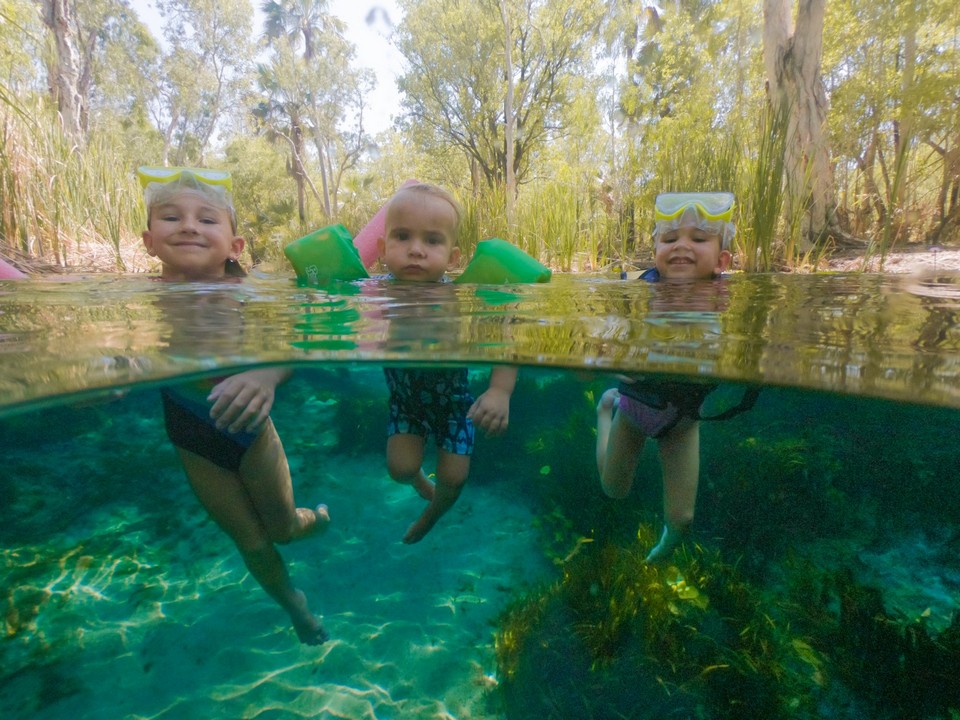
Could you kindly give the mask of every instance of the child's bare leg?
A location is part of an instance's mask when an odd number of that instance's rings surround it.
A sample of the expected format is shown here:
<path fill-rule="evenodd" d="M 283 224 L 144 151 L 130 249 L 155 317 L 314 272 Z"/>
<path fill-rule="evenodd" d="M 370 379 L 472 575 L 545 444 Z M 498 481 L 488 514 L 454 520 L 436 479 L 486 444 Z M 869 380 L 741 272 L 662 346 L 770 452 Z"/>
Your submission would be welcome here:
<path fill-rule="evenodd" d="M 603 393 L 597 407 L 597 427 L 596 460 L 599 473 L 602 477 L 615 407 L 619 398 L 618 389 L 610 388 Z"/>
<path fill-rule="evenodd" d="M 419 542 L 433 527 L 437 522 L 454 504 L 460 495 L 468 474 L 470 465 L 470 455 L 458 455 L 442 450 L 438 452 L 437 481 L 433 498 L 421 515 L 409 528 L 403 538 L 403 542 L 409 544 Z"/>
<path fill-rule="evenodd" d="M 387 458 L 388 472 L 395 481 L 405 484 L 412 485 L 420 496 L 427 501 L 432 501 L 434 497 L 435 487 L 433 483 L 429 481 L 422 469 L 425 440 L 421 436 L 409 434 L 397 434 L 389 437 L 387 444 Z"/>
<path fill-rule="evenodd" d="M 314 645 L 322 644 L 330 637 L 321 624 L 310 611 L 304 593 L 293 585 L 284 562 L 273 544 L 268 541 L 256 548 L 240 548 L 240 552 L 249 571 L 264 589 L 288 614 L 300 641 L 305 644 Z"/>
<path fill-rule="evenodd" d="M 262 431 L 243 457 L 239 471 L 239 476 L 253 503 L 256 512 L 263 522 L 271 541 L 283 544 L 306 537 L 327 529 L 330 519 L 326 505 L 320 504 L 315 509 L 296 507 L 289 468 L 283 446 L 269 417 Z"/>
<path fill-rule="evenodd" d="M 658 441 L 663 473 L 664 530 L 659 543 L 649 552 L 647 562 L 658 562 L 668 559 L 676 547 L 681 544 L 694 519 L 699 477 L 699 422 L 685 419 Z"/>
<path fill-rule="evenodd" d="M 222 468 L 188 451 L 178 450 L 192 488 L 209 514 L 234 542 L 240 552 L 245 564 L 261 586 L 288 614 L 301 642 L 318 645 L 327 639 L 326 633 L 316 618 L 310 613 L 303 593 L 293 586 L 284 562 L 274 546 L 254 503 L 238 474 Z"/>
<path fill-rule="evenodd" d="M 610 425 L 605 455 L 601 463 L 601 487 L 610 498 L 621 499 L 627 496 L 631 489 L 639 459 L 646 437 L 638 426 L 620 411 L 614 415 Z M 598 446 L 599 442 L 599 421 L 598 423 Z"/>

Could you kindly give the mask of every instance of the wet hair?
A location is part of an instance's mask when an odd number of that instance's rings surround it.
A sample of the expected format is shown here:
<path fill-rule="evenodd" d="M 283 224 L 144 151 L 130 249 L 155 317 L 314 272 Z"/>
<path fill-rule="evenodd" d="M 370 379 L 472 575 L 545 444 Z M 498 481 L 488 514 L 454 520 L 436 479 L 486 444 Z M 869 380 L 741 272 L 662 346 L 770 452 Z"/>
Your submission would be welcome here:
<path fill-rule="evenodd" d="M 459 243 L 459 233 L 463 215 L 462 208 L 453 195 L 446 189 L 438 185 L 427 183 L 416 183 L 402 187 L 394 193 L 387 205 L 387 209 L 396 197 L 409 193 L 424 195 L 440 199 L 448 203 L 454 211 L 455 218 L 453 244 L 456 247 Z"/>
<path fill-rule="evenodd" d="M 209 185 L 196 178 L 192 173 L 184 172 L 174 180 L 165 183 L 151 182 L 144 188 L 144 199 L 147 211 L 148 228 L 152 208 L 156 205 L 169 202 L 180 193 L 186 191 L 191 191 L 201 194 L 212 206 L 227 210 L 230 220 L 232 233 L 237 234 L 237 221 L 231 193 L 222 186 Z"/>

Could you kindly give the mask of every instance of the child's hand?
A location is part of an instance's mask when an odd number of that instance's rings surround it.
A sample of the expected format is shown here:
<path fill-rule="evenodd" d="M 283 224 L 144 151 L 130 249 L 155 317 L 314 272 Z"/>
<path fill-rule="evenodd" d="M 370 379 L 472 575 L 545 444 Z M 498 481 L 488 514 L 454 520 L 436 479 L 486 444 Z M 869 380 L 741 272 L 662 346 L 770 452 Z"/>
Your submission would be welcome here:
<path fill-rule="evenodd" d="M 214 402 L 209 415 L 216 420 L 217 429 L 226 429 L 230 432 L 257 432 L 266 420 L 272 408 L 276 386 L 283 378 L 286 372 L 273 368 L 248 371 L 227 378 L 214 387 L 207 399 Z"/>
<path fill-rule="evenodd" d="M 492 387 L 478 397 L 468 412 L 467 417 L 473 420 L 474 424 L 485 432 L 487 437 L 494 437 L 502 434 L 507 430 L 509 423 L 509 406 L 511 394 L 499 388 Z"/>

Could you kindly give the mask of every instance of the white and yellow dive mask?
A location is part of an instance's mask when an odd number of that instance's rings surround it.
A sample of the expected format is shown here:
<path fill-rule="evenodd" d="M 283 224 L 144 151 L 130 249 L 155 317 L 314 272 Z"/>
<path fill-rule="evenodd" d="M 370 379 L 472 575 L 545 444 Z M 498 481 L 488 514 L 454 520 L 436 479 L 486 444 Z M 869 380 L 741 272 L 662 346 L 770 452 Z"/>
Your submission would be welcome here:
<path fill-rule="evenodd" d="M 691 192 L 687 193 L 663 193 L 658 195 L 655 202 L 655 222 L 653 236 L 654 242 L 663 234 L 685 227 L 693 226 L 705 232 L 721 236 L 721 248 L 727 251 L 736 233 L 736 229 L 732 219 L 735 202 L 734 194 L 726 192 Z"/>
<path fill-rule="evenodd" d="M 140 166 L 137 173 L 140 183 L 144 190 L 144 199 L 148 212 L 152 206 L 166 201 L 179 192 L 185 190 L 193 190 L 205 196 L 214 206 L 226 209 L 230 215 L 233 232 L 237 230 L 236 214 L 234 209 L 232 197 L 232 179 L 229 171 L 201 168 Z"/>

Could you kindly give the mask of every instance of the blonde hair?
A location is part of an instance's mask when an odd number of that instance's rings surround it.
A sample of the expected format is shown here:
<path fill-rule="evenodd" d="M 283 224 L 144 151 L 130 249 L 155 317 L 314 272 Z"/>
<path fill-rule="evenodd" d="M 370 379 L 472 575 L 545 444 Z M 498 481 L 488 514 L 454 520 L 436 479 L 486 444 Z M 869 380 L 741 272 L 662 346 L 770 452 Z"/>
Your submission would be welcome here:
<path fill-rule="evenodd" d="M 448 203 L 454 211 L 455 218 L 453 239 L 455 246 L 459 244 L 459 235 L 463 214 L 462 208 L 451 192 L 441 186 L 429 183 L 415 183 L 402 187 L 394 193 L 387 205 L 388 210 L 393 200 L 399 196 L 408 192 L 438 198 Z"/>
<path fill-rule="evenodd" d="M 230 219 L 232 233 L 237 234 L 237 219 L 231 193 L 222 186 L 206 184 L 188 172 L 183 172 L 180 176 L 168 182 L 149 182 L 144 189 L 144 200 L 147 212 L 147 222 L 149 227 L 151 212 L 154 206 L 170 202 L 175 197 L 182 192 L 191 191 L 199 193 L 213 206 L 227 211 Z"/>

